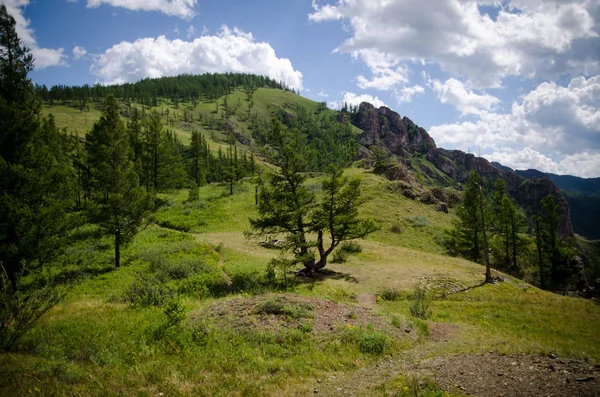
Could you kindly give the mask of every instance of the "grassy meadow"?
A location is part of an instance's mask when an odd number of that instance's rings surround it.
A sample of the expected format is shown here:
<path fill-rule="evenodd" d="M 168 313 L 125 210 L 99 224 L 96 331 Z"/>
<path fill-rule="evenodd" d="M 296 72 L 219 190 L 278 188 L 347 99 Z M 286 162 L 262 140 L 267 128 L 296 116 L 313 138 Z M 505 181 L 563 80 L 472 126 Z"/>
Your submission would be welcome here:
<path fill-rule="evenodd" d="M 268 266 L 269 260 L 281 254 L 279 250 L 262 247 L 259 240 L 244 237 L 255 214 L 255 187 L 248 179 L 235 185 L 233 196 L 224 183 L 200 187 L 200 201 L 189 202 L 187 189 L 158 195 L 163 204 L 123 252 L 123 267 L 114 269 L 112 239 L 100 236 L 95 226 L 85 225 L 71 232 L 68 251 L 47 271 L 55 276 L 77 280 L 61 303 L 50 310 L 17 344 L 11 353 L 0 353 L 0 395 L 64 395 L 217 396 L 308 395 L 341 395 L 347 386 L 353 395 L 426 396 L 462 395 L 461 391 L 440 389 L 434 380 L 415 370 L 422 360 L 460 354 L 494 352 L 501 354 L 555 355 L 600 363 L 600 305 L 591 301 L 552 294 L 495 271 L 504 282 L 482 285 L 485 269 L 479 264 L 444 255 L 442 238 L 454 219 L 453 208 L 447 215 L 433 206 L 404 198 L 394 183 L 363 168 L 351 167 L 344 172 L 362 179 L 363 194 L 370 199 L 361 207 L 361 215 L 374 219 L 380 228 L 350 253 L 328 264 L 323 275 L 313 279 L 294 278 Z M 83 137 L 101 114 L 96 108 L 84 113 L 69 106 L 44 106 L 43 110 L 54 114 L 58 126 Z M 298 102 L 314 111 L 320 104 L 281 90 L 259 89 L 254 95 L 254 111 L 265 114 Z M 221 145 L 219 133 L 207 130 L 202 123 L 168 125 L 163 123 L 186 143 L 193 128 L 205 134 L 213 151 Z M 227 99 L 241 114 L 248 111 L 244 92 L 237 91 Z M 216 110 L 215 103 L 199 103 L 192 111 L 195 120 Z M 248 133 L 248 123 L 238 116 L 234 121 L 243 135 Z M 335 378 L 341 388 L 326 389 L 324 382 Z M 320 175 L 314 175 L 308 182 L 319 192 Z M 424 287 L 424 298 L 415 299 L 416 287 Z"/>

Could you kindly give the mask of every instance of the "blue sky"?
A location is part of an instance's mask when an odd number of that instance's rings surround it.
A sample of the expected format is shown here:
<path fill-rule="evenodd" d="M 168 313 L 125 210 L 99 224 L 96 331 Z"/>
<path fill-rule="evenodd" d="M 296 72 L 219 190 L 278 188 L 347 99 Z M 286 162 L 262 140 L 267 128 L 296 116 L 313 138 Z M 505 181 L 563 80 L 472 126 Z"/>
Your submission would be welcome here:
<path fill-rule="evenodd" d="M 174 74 L 236 71 L 266 74 L 300 90 L 302 95 L 337 108 L 344 101 L 357 104 L 364 100 L 390 107 L 427 129 L 440 147 L 470 151 L 514 168 L 536 168 L 544 171 L 588 177 L 600 177 L 600 0 L 427 0 L 218 0 L 0 0 L 17 20 L 18 34 L 36 57 L 36 70 L 30 75 L 37 84 L 56 85 L 106 84 Z"/>

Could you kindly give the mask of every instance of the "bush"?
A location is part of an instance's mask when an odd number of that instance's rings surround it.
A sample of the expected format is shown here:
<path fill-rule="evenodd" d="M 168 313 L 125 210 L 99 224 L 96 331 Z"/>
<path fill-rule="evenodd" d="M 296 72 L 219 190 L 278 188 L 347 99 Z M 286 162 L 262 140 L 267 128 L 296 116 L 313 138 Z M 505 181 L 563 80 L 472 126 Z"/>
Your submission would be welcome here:
<path fill-rule="evenodd" d="M 339 251 L 345 252 L 349 254 L 357 254 L 362 252 L 362 247 L 359 243 L 355 242 L 345 242 L 340 245 Z"/>
<path fill-rule="evenodd" d="M 346 252 L 339 250 L 337 250 L 333 255 L 332 259 L 332 263 L 345 263 L 347 260 L 349 256 L 350 255 Z"/>
<path fill-rule="evenodd" d="M 431 316 L 431 310 L 429 310 L 429 306 L 431 301 L 430 295 L 427 290 L 423 287 L 416 285 L 412 293 L 409 298 L 411 301 L 410 307 L 410 312 L 414 317 L 422 319 L 426 319 Z"/>
<path fill-rule="evenodd" d="M 399 234 L 403 233 L 404 229 L 401 225 L 397 223 L 393 223 L 390 229 L 391 232 L 394 233 Z"/>
<path fill-rule="evenodd" d="M 405 219 L 410 223 L 412 227 L 418 228 L 419 227 L 425 227 L 429 225 L 429 220 L 427 216 L 413 216 L 411 217 L 406 217 Z"/>
<path fill-rule="evenodd" d="M 256 314 L 264 314 L 283 315 L 294 319 L 305 318 L 312 318 L 314 308 L 312 304 L 301 302 L 287 302 L 281 298 L 272 298 L 258 304 L 255 310 Z"/>
<path fill-rule="evenodd" d="M 145 306 L 154 306 L 161 307 L 164 305 L 175 296 L 175 292 L 170 288 L 161 283 L 156 277 L 146 275 L 142 273 L 136 273 L 136 279 L 130 287 L 125 291 L 124 300 L 136 305 Z"/>
<path fill-rule="evenodd" d="M 347 342 L 355 343 L 362 354 L 382 355 L 389 349 L 391 344 L 388 336 L 380 332 L 374 330 L 372 324 L 369 324 L 366 329 L 362 327 L 355 327 L 348 324 L 344 329 L 345 332 L 343 338 Z"/>
<path fill-rule="evenodd" d="M 46 281 L 42 283 L 34 289 L 28 290 L 22 290 L 17 281 L 17 292 L 13 291 L 9 284 L 8 279 L 2 267 L 0 265 L 0 349 L 4 351 L 9 351 L 20 338 L 31 329 L 40 318 L 49 310 L 65 298 L 67 291 L 65 288 L 58 287 L 51 281 Z"/>
<path fill-rule="evenodd" d="M 400 291 L 394 288 L 384 288 L 379 291 L 378 296 L 379 296 L 384 300 L 390 301 L 394 301 L 400 299 L 401 296 Z"/>

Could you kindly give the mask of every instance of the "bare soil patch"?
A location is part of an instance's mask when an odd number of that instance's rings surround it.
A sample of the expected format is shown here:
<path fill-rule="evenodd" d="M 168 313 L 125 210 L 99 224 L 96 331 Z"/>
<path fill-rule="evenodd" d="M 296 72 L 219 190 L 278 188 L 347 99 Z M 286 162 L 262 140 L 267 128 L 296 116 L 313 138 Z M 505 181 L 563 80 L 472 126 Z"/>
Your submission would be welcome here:
<path fill-rule="evenodd" d="M 377 315 L 369 308 L 351 304 L 339 303 L 329 300 L 300 296 L 293 294 L 283 294 L 279 295 L 265 295 L 248 298 L 240 298 L 218 303 L 208 308 L 207 315 L 213 319 L 216 324 L 238 328 L 247 328 L 255 330 L 276 331 L 310 326 L 312 335 L 325 335 L 348 325 L 356 327 L 365 327 L 371 324 L 375 329 L 397 337 L 416 336 L 416 331 L 406 326 L 399 328 L 392 325 L 391 321 Z M 265 312 L 264 308 L 269 306 L 273 300 L 286 307 L 291 314 Z M 294 308 L 299 308 L 299 315 L 294 315 Z"/>
<path fill-rule="evenodd" d="M 505 356 L 492 353 L 487 353 L 435 358 L 422 363 L 421 367 L 425 367 L 435 373 L 435 377 L 439 385 L 445 390 L 459 390 L 469 395 L 478 396 L 574 396 L 596 397 L 600 395 L 600 365 L 595 365 L 583 360 L 563 359 L 552 355 L 548 357 L 521 355 L 513 355 Z"/>
<path fill-rule="evenodd" d="M 440 323 L 428 322 L 429 334 L 429 339 L 433 342 L 446 342 L 454 337 L 459 328 L 457 324 L 447 323 Z"/>

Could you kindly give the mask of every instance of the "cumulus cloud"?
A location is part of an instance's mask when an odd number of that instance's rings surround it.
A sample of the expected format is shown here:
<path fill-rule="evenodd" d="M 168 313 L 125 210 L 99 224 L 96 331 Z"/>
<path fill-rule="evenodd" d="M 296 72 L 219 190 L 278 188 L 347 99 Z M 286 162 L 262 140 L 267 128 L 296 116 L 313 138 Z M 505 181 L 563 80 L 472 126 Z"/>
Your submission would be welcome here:
<path fill-rule="evenodd" d="M 340 0 L 336 3 L 320 5 L 313 2 L 314 12 L 308 16 L 310 20 L 316 22 L 344 20 L 352 35 L 338 47 L 337 51 L 348 53 L 363 60 L 373 72 L 373 81 L 408 62 L 436 62 L 446 73 L 466 79 L 473 88 L 499 87 L 505 76 L 539 77 L 556 76 L 566 73 L 597 73 L 600 68 L 600 40 L 597 23 L 600 13 L 597 1 L 569 0 L 515 0 L 506 2 L 465 0 L 430 0 L 425 4 L 412 0 Z M 486 13 L 481 6 L 494 7 L 497 14 L 494 18 Z M 373 63 L 373 59 L 385 60 L 385 66 Z"/>
<path fill-rule="evenodd" d="M 574 175 L 586 178 L 592 178 L 600 176 L 600 153 L 590 153 L 586 151 L 572 155 L 568 155 L 557 161 L 543 154 L 528 147 L 518 151 L 511 151 L 495 152 L 489 155 L 484 155 L 488 160 L 499 162 L 514 169 L 529 169 L 531 168 L 546 172 L 565 175 Z"/>
<path fill-rule="evenodd" d="M 29 4 L 31 0 L 0 0 L 0 4 L 5 5 L 9 14 L 12 15 L 16 23 L 16 31 L 23 44 L 30 48 L 32 54 L 35 60 L 34 64 L 36 69 L 43 69 L 47 67 L 67 65 L 65 61 L 66 56 L 63 48 L 53 49 L 39 47 L 36 40 L 33 29 L 30 26 L 30 21 L 24 17 L 24 10 Z"/>
<path fill-rule="evenodd" d="M 84 57 L 87 53 L 86 49 L 84 47 L 76 46 L 75 46 L 72 51 L 73 56 L 75 60 L 78 60 Z"/>
<path fill-rule="evenodd" d="M 424 93 L 424 88 L 418 84 L 413 86 L 406 86 L 399 89 L 394 92 L 395 97 L 399 103 L 407 103 L 411 102 L 414 96 Z"/>
<path fill-rule="evenodd" d="M 163 36 L 156 38 L 144 38 L 131 42 L 124 41 L 113 46 L 94 58 L 91 70 L 104 84 L 112 84 L 135 81 L 148 77 L 152 78 L 187 73 L 193 74 L 229 72 L 252 73 L 266 75 L 295 89 L 302 89 L 302 73 L 294 69 L 289 59 L 277 57 L 274 49 L 267 43 L 254 41 L 251 34 L 240 31 L 236 27 L 233 31 L 224 25 L 218 34 L 213 36 L 202 36 L 191 41 L 185 41 L 178 39 L 170 40 Z"/>
<path fill-rule="evenodd" d="M 99 6 L 102 4 L 106 4 L 115 7 L 119 7 L 135 11 L 139 10 L 144 11 L 158 11 L 170 16 L 176 16 L 185 19 L 190 20 L 196 15 L 195 8 L 198 0 L 147 0 L 143 1 L 137 0 L 87 0 L 87 6 L 90 8 L 94 8 Z"/>
<path fill-rule="evenodd" d="M 434 126 L 429 131 L 432 136 L 442 146 L 474 151 L 480 149 L 491 152 L 490 158 L 512 167 L 521 168 L 538 168 L 544 171 L 559 173 L 569 173 L 581 176 L 600 176 L 600 76 L 588 77 L 574 77 L 566 87 L 552 82 L 543 83 L 514 103 L 510 113 L 501 114 L 480 110 L 477 114 L 479 120 Z"/>
<path fill-rule="evenodd" d="M 350 92 L 344 92 L 342 101 L 337 101 L 329 102 L 328 104 L 329 108 L 340 109 L 343 105 L 345 103 L 352 106 L 356 106 L 363 102 L 367 102 L 371 104 L 378 108 L 382 106 L 386 106 L 385 103 L 376 96 L 374 97 L 368 94 L 362 94 L 358 95 L 354 93 Z"/>
<path fill-rule="evenodd" d="M 477 94 L 471 90 L 466 88 L 462 82 L 454 78 L 450 78 L 443 83 L 437 80 L 432 80 L 427 77 L 427 84 L 437 95 L 441 103 L 452 105 L 464 115 L 473 114 L 477 115 L 489 110 L 496 104 L 500 102 L 499 98 L 486 94 Z"/>

